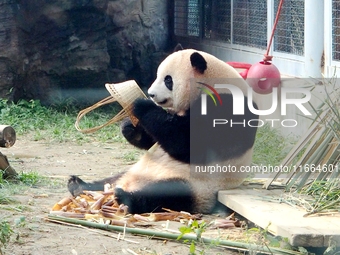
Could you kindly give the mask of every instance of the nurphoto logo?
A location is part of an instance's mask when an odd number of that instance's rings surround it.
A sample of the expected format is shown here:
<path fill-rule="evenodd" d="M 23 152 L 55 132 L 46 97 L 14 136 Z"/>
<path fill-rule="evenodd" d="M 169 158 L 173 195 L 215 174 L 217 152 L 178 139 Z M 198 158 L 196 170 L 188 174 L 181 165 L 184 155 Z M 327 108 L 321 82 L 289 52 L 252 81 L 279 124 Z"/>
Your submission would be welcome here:
<path fill-rule="evenodd" d="M 212 99 L 216 107 L 219 107 L 215 98 L 219 101 L 219 105 L 222 107 L 223 103 L 217 89 L 228 89 L 232 95 L 233 101 L 233 115 L 245 115 L 245 98 L 247 98 L 247 106 L 250 112 L 259 116 L 266 116 L 275 112 L 280 103 L 280 113 L 282 117 L 287 115 L 287 105 L 293 105 L 299 109 L 305 116 L 310 116 L 312 115 L 303 104 L 308 103 L 311 98 L 311 91 L 305 88 L 280 87 L 280 97 L 278 92 L 278 88 L 272 88 L 272 94 L 271 107 L 268 109 L 256 109 L 253 104 L 253 91 L 251 87 L 248 90 L 246 96 L 239 87 L 231 84 L 216 84 L 212 86 L 204 83 L 198 82 L 200 84 L 205 87 L 200 88 L 204 93 L 201 94 L 201 115 L 208 115 L 207 102 L 207 94 Z M 274 123 L 279 121 L 283 127 L 293 127 L 297 126 L 297 121 L 294 119 L 252 119 L 247 121 L 241 122 L 242 125 L 252 127 L 260 127 L 264 125 L 265 121 L 270 123 L 274 127 Z M 232 120 L 224 119 L 214 119 L 212 123 L 214 127 L 217 125 L 223 125 L 227 124 L 232 126 L 233 124 Z M 292 94 L 301 94 L 304 96 L 300 98 L 288 98 Z"/>

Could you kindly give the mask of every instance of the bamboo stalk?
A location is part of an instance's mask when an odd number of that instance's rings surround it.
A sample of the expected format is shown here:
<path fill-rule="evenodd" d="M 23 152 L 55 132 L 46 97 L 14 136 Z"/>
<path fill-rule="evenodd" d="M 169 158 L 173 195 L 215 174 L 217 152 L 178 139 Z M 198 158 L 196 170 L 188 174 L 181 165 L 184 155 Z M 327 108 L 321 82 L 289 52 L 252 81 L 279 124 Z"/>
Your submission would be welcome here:
<path fill-rule="evenodd" d="M 324 158 L 330 143 L 333 137 L 331 133 L 329 132 L 325 132 L 325 133 L 322 137 L 322 139 L 320 139 L 312 146 L 310 150 L 308 150 L 306 156 L 301 164 L 303 167 L 304 165 L 311 166 L 312 164 L 316 165 L 320 164 L 320 161 Z M 302 176 L 297 186 L 296 185 L 296 190 L 300 190 L 302 188 L 313 173 L 314 172 L 309 170 L 305 172 L 305 168 L 303 172 L 302 170 Z M 288 184 L 287 187 L 289 186 Z"/>
<path fill-rule="evenodd" d="M 314 136 L 317 132 L 318 134 L 319 128 L 320 128 L 318 123 L 314 123 L 311 127 L 300 140 L 288 154 L 283 160 L 282 163 L 283 166 L 289 165 L 296 156 L 304 147 Z M 272 182 L 276 180 L 279 176 L 281 173 L 279 172 L 275 172 L 277 173 L 273 173 L 264 185 L 264 189 L 268 189 Z M 287 177 L 286 184 L 291 179 L 294 174 L 294 172 L 293 172 Z"/>
<path fill-rule="evenodd" d="M 138 235 L 149 236 L 174 240 L 178 240 L 181 234 L 162 232 L 146 229 L 133 228 L 117 226 L 103 224 L 87 221 L 75 219 L 67 218 L 49 214 L 47 219 L 50 219 L 64 222 L 71 223 L 94 228 L 105 230 L 124 232 Z M 289 255 L 302 255 L 302 253 L 295 251 L 272 247 L 263 246 L 252 244 L 232 241 L 215 239 L 207 238 L 203 237 L 199 239 L 196 235 L 190 234 L 184 234 L 181 239 L 183 240 L 196 241 L 200 241 L 207 244 L 218 244 L 218 245 L 231 248 L 231 247 L 236 248 L 251 250 L 255 251 L 264 252 L 268 254 Z"/>

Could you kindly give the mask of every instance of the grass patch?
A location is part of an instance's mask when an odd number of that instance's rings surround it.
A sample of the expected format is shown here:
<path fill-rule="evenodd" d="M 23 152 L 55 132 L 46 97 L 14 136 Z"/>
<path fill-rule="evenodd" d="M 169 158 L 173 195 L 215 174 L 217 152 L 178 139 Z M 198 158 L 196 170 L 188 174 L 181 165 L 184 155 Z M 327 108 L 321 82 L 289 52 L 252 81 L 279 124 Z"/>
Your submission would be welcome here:
<path fill-rule="evenodd" d="M 48 178 L 39 174 L 40 173 L 33 171 L 29 171 L 31 172 L 23 172 L 19 173 L 18 178 L 19 181 L 23 184 L 30 186 L 36 186 L 42 183 L 46 184 L 46 183 L 48 180 Z"/>
<path fill-rule="evenodd" d="M 108 142 L 120 142 L 124 141 L 119 128 L 119 124 L 110 125 L 98 131 L 94 134 L 83 134 L 75 129 L 74 124 L 78 113 L 81 109 L 66 103 L 49 107 L 41 105 L 40 100 L 32 100 L 28 101 L 22 100 L 16 103 L 4 99 L 0 99 L 0 119 L 5 120 L 3 124 L 10 125 L 16 130 L 17 136 L 24 136 L 33 141 L 38 141 L 42 140 L 54 142 L 75 142 L 80 143 L 88 142 L 96 138 L 96 140 Z M 81 123 L 83 128 L 93 127 L 103 123 L 113 117 L 119 110 L 115 105 L 111 105 L 102 110 L 99 109 L 84 117 Z"/>
<path fill-rule="evenodd" d="M 139 158 L 142 152 L 140 150 L 134 149 L 132 150 L 127 152 L 123 154 L 122 158 L 125 162 L 129 163 L 136 162 Z"/>
<path fill-rule="evenodd" d="M 25 192 L 29 188 L 43 187 L 54 188 L 59 188 L 64 186 L 63 180 L 52 179 L 42 175 L 35 171 L 30 171 L 26 172 L 19 172 L 18 177 L 14 180 L 7 181 L 3 179 L 0 173 L 0 205 L 12 205 L 18 202 L 10 196 L 21 194 Z"/>
<path fill-rule="evenodd" d="M 18 177 L 14 180 L 7 181 L 2 179 L 0 174 L 0 211 L 9 211 L 19 213 L 27 212 L 32 210 L 31 206 L 33 205 L 33 201 L 28 200 L 27 205 L 22 203 L 14 198 L 17 194 L 18 195 L 26 194 L 30 189 L 35 188 L 39 188 L 39 192 L 45 188 L 54 189 L 57 193 L 60 188 L 65 186 L 64 182 L 61 180 L 52 179 L 42 175 L 37 172 L 33 171 L 23 172 L 18 173 Z M 38 189 L 33 192 L 37 193 Z"/>
<path fill-rule="evenodd" d="M 255 141 L 253 157 L 253 163 L 257 165 L 261 165 L 268 166 L 268 165 L 275 166 L 279 165 L 289 152 L 294 145 L 296 141 L 296 139 L 292 137 L 286 137 L 281 134 L 277 129 L 272 128 L 268 125 L 264 125 L 264 126 L 257 129 L 256 139 Z"/>
<path fill-rule="evenodd" d="M 1 193 L 0 196 L 0 205 L 6 205 L 10 204 L 15 203 L 15 200 L 7 195 L 8 194 Z"/>

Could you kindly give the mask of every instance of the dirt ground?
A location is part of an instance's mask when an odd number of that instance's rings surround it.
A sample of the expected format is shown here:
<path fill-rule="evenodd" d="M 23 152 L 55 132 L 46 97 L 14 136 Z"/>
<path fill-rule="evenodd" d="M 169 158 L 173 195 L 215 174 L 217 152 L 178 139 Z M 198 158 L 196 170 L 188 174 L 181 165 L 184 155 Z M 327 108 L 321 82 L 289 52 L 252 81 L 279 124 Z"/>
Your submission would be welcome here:
<path fill-rule="evenodd" d="M 189 254 L 189 246 L 180 242 L 160 240 L 130 234 L 126 234 L 125 240 L 117 240 L 118 233 L 65 225 L 49 222 L 45 219 L 53 205 L 61 199 L 69 195 L 65 184 L 70 174 L 75 174 L 86 180 L 95 180 L 124 170 L 130 166 L 135 158 L 135 151 L 128 145 L 118 143 L 114 144 L 91 143 L 82 145 L 63 143 L 36 142 L 21 140 L 17 140 L 14 146 L 8 149 L 1 149 L 1 152 L 7 156 L 11 165 L 18 171 L 35 171 L 50 178 L 60 184 L 49 187 L 29 188 L 21 194 L 14 195 L 13 198 L 20 201 L 23 206 L 22 211 L 0 209 L 0 219 L 6 218 L 12 225 L 24 216 L 23 226 L 15 228 L 14 237 L 17 236 L 17 241 L 13 238 L 5 250 L 4 254 L 18 255 L 67 254 L 77 255 L 96 254 L 155 254 L 159 255 L 182 254 Z M 199 247 L 205 250 L 207 254 L 240 254 L 240 253 L 216 247 Z M 241 230 L 227 230 L 226 235 L 239 234 Z M 173 228 L 179 230 L 175 224 Z"/>

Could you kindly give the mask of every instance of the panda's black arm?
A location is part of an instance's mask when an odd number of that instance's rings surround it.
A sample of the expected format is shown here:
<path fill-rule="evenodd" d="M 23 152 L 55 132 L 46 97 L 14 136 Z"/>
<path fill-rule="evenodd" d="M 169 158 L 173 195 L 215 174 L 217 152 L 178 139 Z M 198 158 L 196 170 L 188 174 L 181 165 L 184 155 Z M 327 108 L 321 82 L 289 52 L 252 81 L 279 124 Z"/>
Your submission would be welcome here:
<path fill-rule="evenodd" d="M 171 114 L 148 99 L 139 99 L 135 101 L 133 111 L 134 115 L 139 119 L 139 123 L 144 129 L 169 155 L 178 160 L 189 163 L 190 159 L 190 116 L 180 116 L 175 114 Z"/>
<path fill-rule="evenodd" d="M 140 124 L 137 124 L 137 126 L 134 126 L 131 121 L 130 118 L 127 118 L 122 121 L 121 126 L 121 131 L 123 135 L 127 140 L 129 143 L 141 149 L 143 149 L 148 150 L 154 143 L 155 145 L 155 140 L 150 136 Z"/>

